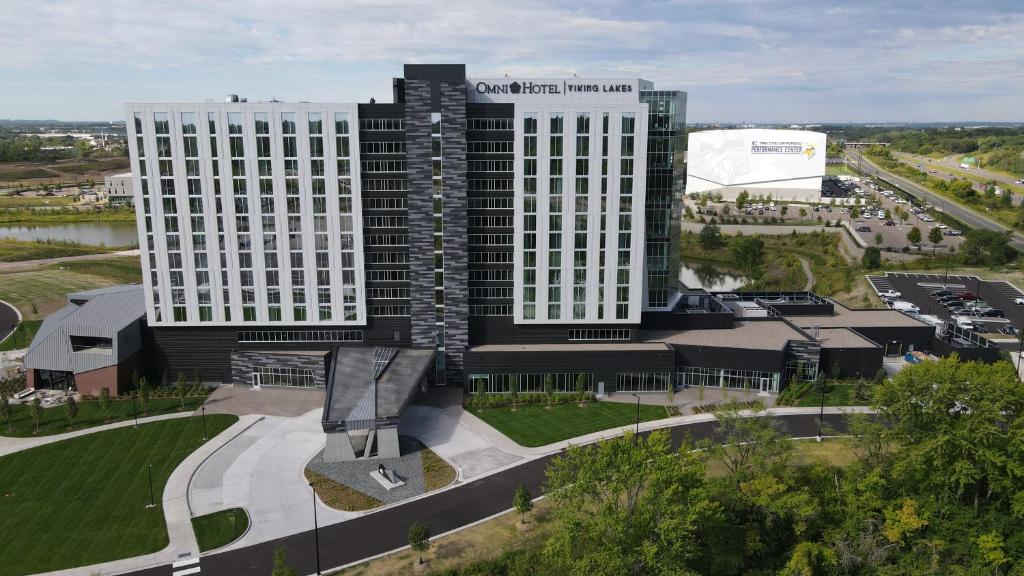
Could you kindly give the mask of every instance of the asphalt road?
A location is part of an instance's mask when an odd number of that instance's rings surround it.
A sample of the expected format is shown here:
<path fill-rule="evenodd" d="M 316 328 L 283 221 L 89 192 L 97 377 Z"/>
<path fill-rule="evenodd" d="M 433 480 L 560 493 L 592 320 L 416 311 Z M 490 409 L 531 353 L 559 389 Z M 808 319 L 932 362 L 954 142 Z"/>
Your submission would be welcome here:
<path fill-rule="evenodd" d="M 884 170 L 856 151 L 849 151 L 852 163 L 865 173 L 884 179 L 897 186 L 907 193 L 929 204 L 963 222 L 969 227 L 1003 232 L 1009 230 L 1002 225 L 927 189 L 911 181 Z M 1010 243 L 1013 248 L 1024 251 L 1024 237 L 1019 233 L 1013 232 Z"/>
<path fill-rule="evenodd" d="M 320 529 L 320 563 L 322 570 L 352 563 L 407 546 L 407 530 L 414 520 L 426 522 L 434 535 L 445 533 L 510 509 L 514 491 L 521 481 L 533 495 L 541 495 L 545 469 L 553 456 L 547 456 L 421 499 Z M 274 552 L 279 546 L 286 549 L 290 565 L 300 574 L 312 574 L 316 572 L 314 532 L 310 531 L 232 551 L 202 556 L 196 575 L 245 576 L 256 574 L 269 574 L 272 570 Z M 808 437 L 817 435 L 819 417 L 814 415 L 777 416 L 791 437 Z M 703 422 L 677 426 L 670 429 L 674 443 L 678 445 L 684 438 L 698 440 L 714 437 L 717 422 Z M 174 571 L 169 564 L 159 567 L 128 573 L 134 576 L 172 576 Z M 824 423 L 833 429 L 842 430 L 845 422 L 842 415 L 825 415 Z"/>
<path fill-rule="evenodd" d="M 0 301 L 0 343 L 13 332 L 17 326 L 19 321 L 19 316 L 17 310 L 5 302 Z"/>

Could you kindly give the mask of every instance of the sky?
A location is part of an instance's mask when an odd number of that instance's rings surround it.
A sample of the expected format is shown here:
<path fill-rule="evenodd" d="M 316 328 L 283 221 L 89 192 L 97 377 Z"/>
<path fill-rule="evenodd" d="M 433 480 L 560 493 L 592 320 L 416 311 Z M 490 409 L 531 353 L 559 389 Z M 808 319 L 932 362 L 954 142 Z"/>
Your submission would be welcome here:
<path fill-rule="evenodd" d="M 688 91 L 688 122 L 771 122 L 778 123 L 1024 121 L 1024 0 L 693 0 L 564 2 L 539 0 L 172 0 L 0 0 L 0 118 L 83 120 L 124 119 L 123 102 L 222 100 L 230 92 L 256 100 L 347 102 L 391 102 L 391 77 L 401 76 L 403 63 L 465 63 L 470 77 L 496 76 L 638 78 L 654 81 L 658 88 Z"/>

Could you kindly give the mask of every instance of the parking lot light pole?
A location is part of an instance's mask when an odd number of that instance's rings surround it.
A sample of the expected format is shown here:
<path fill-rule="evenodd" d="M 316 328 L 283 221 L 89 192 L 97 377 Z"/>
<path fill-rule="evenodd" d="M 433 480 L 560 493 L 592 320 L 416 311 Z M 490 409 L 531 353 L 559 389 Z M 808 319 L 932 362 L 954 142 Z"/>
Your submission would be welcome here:
<path fill-rule="evenodd" d="M 309 485 L 311 489 L 313 502 L 314 529 L 315 543 L 316 570 L 315 574 L 318 576 L 321 574 L 319 542 L 318 525 L 316 505 L 317 503 L 315 490 L 311 482 Z"/>
<path fill-rule="evenodd" d="M 632 396 L 636 398 L 636 406 L 637 410 L 636 413 L 636 431 L 635 435 L 637 436 L 639 435 L 640 413 L 640 395 L 633 393 Z"/>
<path fill-rule="evenodd" d="M 205 412 L 205 404 L 201 408 L 203 427 L 203 439 L 204 443 L 208 439 L 206 419 Z"/>

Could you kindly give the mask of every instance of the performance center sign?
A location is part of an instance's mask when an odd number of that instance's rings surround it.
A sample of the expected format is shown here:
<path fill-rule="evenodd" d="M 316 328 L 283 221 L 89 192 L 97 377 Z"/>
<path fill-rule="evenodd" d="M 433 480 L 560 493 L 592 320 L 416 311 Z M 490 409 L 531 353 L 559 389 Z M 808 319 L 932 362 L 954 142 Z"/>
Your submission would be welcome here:
<path fill-rule="evenodd" d="M 820 193 L 822 178 L 825 172 L 825 133 L 793 130 L 741 129 L 704 131 L 691 133 L 688 139 L 687 192 L 722 192 L 724 197 L 731 198 L 741 189 L 746 189 L 752 194 L 770 194 L 779 199 L 810 199 L 811 195 Z"/>

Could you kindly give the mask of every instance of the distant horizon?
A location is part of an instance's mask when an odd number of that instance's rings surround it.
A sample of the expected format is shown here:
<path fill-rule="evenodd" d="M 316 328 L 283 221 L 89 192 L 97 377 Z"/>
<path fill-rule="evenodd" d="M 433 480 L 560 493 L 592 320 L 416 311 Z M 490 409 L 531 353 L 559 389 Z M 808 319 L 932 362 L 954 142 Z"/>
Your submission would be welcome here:
<path fill-rule="evenodd" d="M 465 63 L 470 77 L 644 78 L 661 90 L 687 90 L 689 122 L 753 122 L 749 116 L 784 118 L 762 124 L 1002 123 L 1022 122 L 1021 97 L 1024 92 L 1024 12 L 1018 0 L 948 0 L 939 9 L 929 0 L 907 0 L 883 5 L 852 0 L 661 0 L 657 2 L 538 0 L 382 0 L 372 3 L 325 3 L 318 0 L 231 2 L 200 0 L 154 3 L 137 0 L 8 0 L 5 12 L 8 30 L 20 32 L 0 35 L 0 115 L 23 118 L 121 118 L 124 102 L 220 101 L 228 92 L 266 100 L 340 102 L 390 101 L 393 77 L 401 76 L 403 63 Z"/>

